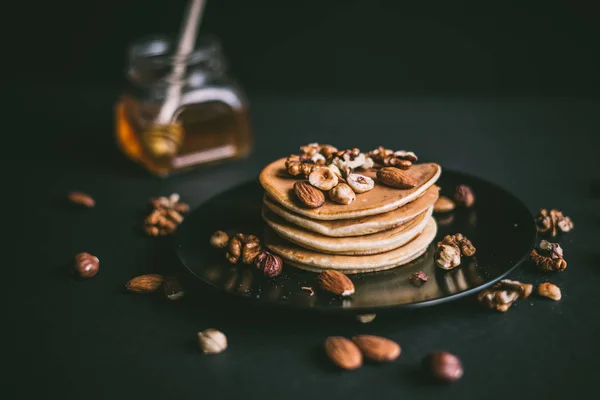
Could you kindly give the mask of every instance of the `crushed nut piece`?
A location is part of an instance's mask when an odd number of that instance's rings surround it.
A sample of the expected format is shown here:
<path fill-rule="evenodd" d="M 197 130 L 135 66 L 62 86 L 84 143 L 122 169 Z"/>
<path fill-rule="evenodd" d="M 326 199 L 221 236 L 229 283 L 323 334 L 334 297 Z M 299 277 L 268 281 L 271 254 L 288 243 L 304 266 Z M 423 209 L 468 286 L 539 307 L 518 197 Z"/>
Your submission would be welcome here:
<path fill-rule="evenodd" d="M 538 232 L 548 234 L 552 237 L 554 237 L 559 233 L 565 233 L 571 231 L 574 227 L 574 225 L 570 218 L 557 209 L 551 209 L 549 212 L 545 209 L 541 209 L 536 220 Z"/>
<path fill-rule="evenodd" d="M 339 151 L 332 156 L 329 161 L 330 164 L 336 166 L 341 172 L 344 178 L 353 173 L 355 169 L 369 169 L 373 167 L 374 163 L 372 159 L 363 153 L 357 148 L 345 150 Z"/>
<path fill-rule="evenodd" d="M 468 208 L 473 206 L 475 202 L 475 198 L 474 194 L 472 190 L 469 186 L 464 185 L 460 185 L 456 187 L 454 195 L 454 199 L 457 205 L 462 206 Z"/>
<path fill-rule="evenodd" d="M 533 285 L 529 284 L 524 284 L 517 281 L 507 279 L 503 279 L 495 284 L 490 288 L 480 292 L 477 297 L 480 303 L 484 304 L 491 309 L 495 309 L 502 312 L 506 312 L 518 299 L 523 299 L 529 297 L 533 289 Z"/>
<path fill-rule="evenodd" d="M 173 233 L 184 220 L 182 213 L 189 211 L 189 207 L 186 203 L 180 202 L 180 197 L 176 192 L 168 197 L 161 197 L 149 199 L 152 209 L 149 214 L 145 219 L 145 223 L 144 230 L 147 235 L 152 236 L 165 236 Z"/>
<path fill-rule="evenodd" d="M 544 282 L 538 286 L 537 291 L 538 295 L 549 298 L 556 301 L 560 300 L 562 296 L 561 291 L 559 287 L 553 284 L 548 282 Z"/>
<path fill-rule="evenodd" d="M 417 287 L 419 287 L 426 283 L 428 279 L 428 275 L 426 274 L 422 271 L 418 271 L 418 272 L 411 274 L 409 278 L 409 282 L 413 285 Z"/>
<path fill-rule="evenodd" d="M 371 158 L 374 162 L 380 166 L 395 167 L 402 169 L 409 169 L 418 159 L 415 153 L 403 150 L 395 151 L 380 146 L 380 147 L 367 153 L 367 156 Z"/>
<path fill-rule="evenodd" d="M 309 296 L 313 296 L 314 294 L 314 289 L 313 291 L 312 287 L 302 287 L 299 289 L 306 291 L 310 292 L 309 293 Z"/>

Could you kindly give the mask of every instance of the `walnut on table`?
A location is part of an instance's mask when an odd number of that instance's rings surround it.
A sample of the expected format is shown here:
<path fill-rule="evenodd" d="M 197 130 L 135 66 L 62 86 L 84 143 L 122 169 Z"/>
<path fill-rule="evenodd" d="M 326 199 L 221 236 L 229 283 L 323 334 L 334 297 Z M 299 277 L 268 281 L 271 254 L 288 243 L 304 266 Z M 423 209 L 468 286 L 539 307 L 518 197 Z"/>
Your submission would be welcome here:
<path fill-rule="evenodd" d="M 144 230 L 148 236 L 163 236 L 172 234 L 184 220 L 183 214 L 189 212 L 189 204 L 180 201 L 180 197 L 177 193 L 173 193 L 170 197 L 163 197 L 151 198 L 150 203 L 152 210 L 145 220 Z"/>
<path fill-rule="evenodd" d="M 507 279 L 503 279 L 492 286 L 488 289 L 481 291 L 477 296 L 480 303 L 490 308 L 498 311 L 505 312 L 519 299 L 524 299 L 530 296 L 533 290 L 533 285 L 521 283 L 522 282 Z"/>
<path fill-rule="evenodd" d="M 563 251 L 561 247 L 558 243 L 552 243 L 545 240 L 542 240 L 536 249 L 532 250 L 530 256 L 532 260 L 539 269 L 545 272 L 556 271 L 562 271 L 567 268 L 567 263 L 563 257 Z"/>
<path fill-rule="evenodd" d="M 552 237 L 556 237 L 560 233 L 566 233 L 572 230 L 574 227 L 572 220 L 562 212 L 556 209 L 552 209 L 549 211 L 546 209 L 541 209 L 537 217 L 536 222 L 538 232 L 549 235 Z"/>

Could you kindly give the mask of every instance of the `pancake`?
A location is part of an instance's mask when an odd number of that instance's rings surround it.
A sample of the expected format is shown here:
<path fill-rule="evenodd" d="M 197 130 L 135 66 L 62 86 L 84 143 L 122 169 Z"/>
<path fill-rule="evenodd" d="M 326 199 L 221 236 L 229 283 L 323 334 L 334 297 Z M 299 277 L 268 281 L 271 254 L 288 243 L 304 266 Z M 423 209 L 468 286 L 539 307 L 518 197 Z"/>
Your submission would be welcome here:
<path fill-rule="evenodd" d="M 264 198 L 264 204 L 271 211 L 292 224 L 296 225 L 305 229 L 326 236 L 337 237 L 361 236 L 375 233 L 394 228 L 404 223 L 418 215 L 433 205 L 439 197 L 439 188 L 434 185 L 426 190 L 423 195 L 411 202 L 399 208 L 382 214 L 374 215 L 348 220 L 318 220 L 309 218 L 292 212 L 280 205 L 267 195 Z"/>
<path fill-rule="evenodd" d="M 398 208 L 414 200 L 421 195 L 436 182 L 441 173 L 441 167 L 434 163 L 415 164 L 407 171 L 417 182 L 417 187 L 410 189 L 400 189 L 388 187 L 377 183 L 373 189 L 365 193 L 357 194 L 355 201 L 347 206 L 328 201 L 321 207 L 314 209 L 305 208 L 297 199 L 293 191 L 293 185 L 299 179 L 289 176 L 285 168 L 285 158 L 281 158 L 265 167 L 262 171 L 259 178 L 261 185 L 271 198 L 283 207 L 296 213 L 313 219 L 326 220 L 353 219 L 366 216 L 381 214 Z M 376 170 L 372 169 L 364 171 L 358 170 L 356 172 L 376 179 Z"/>
<path fill-rule="evenodd" d="M 429 218 L 426 226 L 423 232 L 410 242 L 396 249 L 383 253 L 365 256 L 329 255 L 302 248 L 280 237 L 270 228 L 265 229 L 264 242 L 267 248 L 284 259 L 284 264 L 315 272 L 319 272 L 325 269 L 334 269 L 348 274 L 372 272 L 385 270 L 406 264 L 423 254 L 434 239 L 437 232 L 437 226 L 433 218 Z"/>
<path fill-rule="evenodd" d="M 392 229 L 360 237 L 329 237 L 302 229 L 286 221 L 264 207 L 263 212 L 263 219 L 278 235 L 302 247 L 324 253 L 344 255 L 366 255 L 382 253 L 392 250 L 406 244 L 422 232 L 431 216 L 433 208 L 431 207 L 412 219 Z"/>

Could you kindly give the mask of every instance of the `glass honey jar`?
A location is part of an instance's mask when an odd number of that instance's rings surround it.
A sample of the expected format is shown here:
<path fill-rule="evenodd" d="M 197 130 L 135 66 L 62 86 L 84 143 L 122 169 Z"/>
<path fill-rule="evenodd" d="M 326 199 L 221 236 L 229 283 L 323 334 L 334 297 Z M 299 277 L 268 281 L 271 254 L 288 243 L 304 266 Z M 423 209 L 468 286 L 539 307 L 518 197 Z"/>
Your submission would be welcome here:
<path fill-rule="evenodd" d="M 166 176 L 172 173 L 225 160 L 241 158 L 248 154 L 252 147 L 252 139 L 247 100 L 241 88 L 228 76 L 226 63 L 217 39 L 205 37 L 198 39 L 194 51 L 185 57 L 175 57 L 176 44 L 166 37 L 154 36 L 136 42 L 130 47 L 127 74 L 128 86 L 116 105 L 116 140 L 124 154 L 156 175 Z M 171 71 L 176 63 L 185 63 L 185 73 L 179 85 L 181 92 L 177 106 L 170 119 L 172 129 L 157 132 L 151 128 L 160 110 L 172 79 Z"/>

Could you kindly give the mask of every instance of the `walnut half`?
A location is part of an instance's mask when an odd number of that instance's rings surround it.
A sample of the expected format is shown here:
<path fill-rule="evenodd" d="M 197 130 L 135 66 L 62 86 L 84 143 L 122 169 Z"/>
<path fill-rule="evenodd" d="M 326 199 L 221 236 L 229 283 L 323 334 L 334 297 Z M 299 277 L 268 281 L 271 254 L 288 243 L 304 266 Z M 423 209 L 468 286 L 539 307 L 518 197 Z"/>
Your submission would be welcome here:
<path fill-rule="evenodd" d="M 291 154 L 286 161 L 286 169 L 289 174 L 293 176 L 301 175 L 307 177 L 320 166 L 324 166 L 329 158 L 333 156 L 338 151 L 337 148 L 327 144 L 323 145 L 316 143 L 312 143 L 301 147 L 300 148 L 301 154 Z"/>
<path fill-rule="evenodd" d="M 519 299 L 523 299 L 529 297 L 533 290 L 533 285 L 529 284 L 525 284 L 517 281 L 507 279 L 503 279 L 495 284 L 490 288 L 480 292 L 477 297 L 480 303 L 498 311 L 505 312 Z"/>
<path fill-rule="evenodd" d="M 560 211 L 556 209 L 551 209 L 549 212 L 545 209 L 541 209 L 536 220 L 538 232 L 550 235 L 551 237 L 555 237 L 559 233 L 565 233 L 570 231 L 575 227 L 571 219 Z"/>
<path fill-rule="evenodd" d="M 446 270 L 452 269 L 460 265 L 461 260 L 461 256 L 465 256 L 469 257 L 475 254 L 476 250 L 472 243 L 465 237 L 462 234 L 458 233 L 457 234 L 445 236 L 436 246 L 436 251 L 434 255 L 434 260 L 439 267 Z"/>
<path fill-rule="evenodd" d="M 241 257 L 243 263 L 248 264 L 253 264 L 255 257 L 262 251 L 259 238 L 254 235 L 249 234 L 237 233 L 229 242 L 228 251 L 226 254 L 226 259 L 233 264 L 237 264 Z"/>
<path fill-rule="evenodd" d="M 402 169 L 409 169 L 418 159 L 415 153 L 403 150 L 395 151 L 380 146 L 366 154 L 377 164 L 386 167 L 394 167 Z"/>

